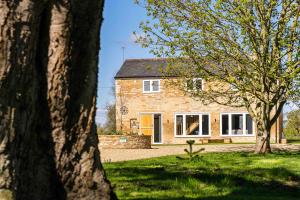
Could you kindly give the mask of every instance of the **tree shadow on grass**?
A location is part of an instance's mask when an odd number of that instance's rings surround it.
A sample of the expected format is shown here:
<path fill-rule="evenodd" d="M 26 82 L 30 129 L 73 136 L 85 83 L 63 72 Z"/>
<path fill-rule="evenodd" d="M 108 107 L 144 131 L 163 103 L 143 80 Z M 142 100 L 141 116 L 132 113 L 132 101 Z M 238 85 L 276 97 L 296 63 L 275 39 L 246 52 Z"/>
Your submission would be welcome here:
<path fill-rule="evenodd" d="M 219 188 L 225 187 L 229 188 L 232 187 L 231 191 L 228 195 L 219 197 L 214 196 L 210 197 L 200 198 L 205 200 L 216 199 L 228 200 L 235 199 L 268 199 L 272 200 L 277 199 L 298 199 L 300 195 L 300 191 L 299 184 L 300 177 L 289 171 L 284 168 L 280 168 L 266 169 L 258 168 L 251 170 L 242 170 L 238 173 L 230 173 L 219 170 L 216 172 L 212 173 L 205 170 L 196 173 L 192 176 L 198 179 L 199 181 L 204 182 L 209 185 L 212 184 Z M 276 180 L 278 179 L 282 180 L 282 177 L 286 177 L 291 180 L 280 181 Z M 265 179 L 266 176 L 274 178 Z"/>
<path fill-rule="evenodd" d="M 169 199 L 176 200 L 182 199 L 221 200 L 276 200 L 282 199 L 295 200 L 300 198 L 300 177 L 289 170 L 282 167 L 267 168 L 245 169 L 236 170 L 232 171 L 228 168 L 224 169 L 217 167 L 202 167 L 189 169 L 178 166 L 146 166 L 128 167 L 120 168 L 110 169 L 110 174 L 119 173 L 123 181 L 130 187 L 125 190 L 138 190 L 136 196 L 140 192 L 145 193 L 150 192 L 145 198 L 144 195 L 131 197 L 126 197 L 129 199 Z M 222 191 L 222 194 L 215 194 L 211 191 L 205 192 L 205 187 L 210 187 L 212 186 L 217 189 L 217 193 Z M 187 187 L 191 187 L 189 192 L 181 188 L 184 183 Z M 154 191 L 160 194 L 156 196 L 150 194 Z M 191 185 L 187 184 L 192 178 L 194 181 Z M 175 193 L 172 197 L 167 191 L 171 191 Z M 177 184 L 171 184 L 177 181 Z M 224 193 L 223 189 L 227 190 Z M 203 186 L 199 188 L 200 184 Z"/>

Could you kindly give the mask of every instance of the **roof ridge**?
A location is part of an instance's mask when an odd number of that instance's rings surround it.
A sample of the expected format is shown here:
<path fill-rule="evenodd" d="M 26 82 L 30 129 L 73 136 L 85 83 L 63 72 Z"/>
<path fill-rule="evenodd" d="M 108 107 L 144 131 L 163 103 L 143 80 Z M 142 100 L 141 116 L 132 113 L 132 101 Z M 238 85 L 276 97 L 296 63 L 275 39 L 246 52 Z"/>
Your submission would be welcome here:
<path fill-rule="evenodd" d="M 155 57 L 157 58 L 133 58 L 125 59 L 125 63 L 127 61 L 140 61 L 138 60 L 142 61 L 153 60 L 155 61 L 156 60 L 166 60 L 169 58 L 161 58 Z"/>
<path fill-rule="evenodd" d="M 165 68 L 168 62 L 167 58 L 142 58 L 134 59 L 130 58 L 132 59 L 126 59 L 117 73 L 115 77 L 116 78 L 145 77 L 162 77 L 163 75 L 161 69 L 160 71 L 161 67 Z"/>

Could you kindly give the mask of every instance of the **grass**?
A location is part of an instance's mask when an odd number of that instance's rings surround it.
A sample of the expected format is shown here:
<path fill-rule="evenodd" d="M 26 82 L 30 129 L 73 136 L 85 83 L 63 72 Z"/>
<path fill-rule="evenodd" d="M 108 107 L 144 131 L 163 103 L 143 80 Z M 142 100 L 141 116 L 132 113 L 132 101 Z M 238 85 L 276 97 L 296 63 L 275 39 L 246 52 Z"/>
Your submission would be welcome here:
<path fill-rule="evenodd" d="M 287 138 L 288 143 L 295 144 L 300 144 L 300 136 L 298 135 L 286 135 L 286 140 Z"/>
<path fill-rule="evenodd" d="M 295 144 L 300 144 L 300 136 L 289 136 L 285 137 L 287 138 L 288 143 Z"/>
<path fill-rule="evenodd" d="M 243 142 L 227 143 L 223 143 L 217 142 L 219 143 L 214 142 L 210 142 L 210 143 L 201 144 L 199 143 L 195 143 L 194 146 L 210 145 L 233 145 L 248 144 L 256 144 L 253 142 Z M 184 144 L 152 144 L 150 145 L 154 147 L 157 146 L 161 147 L 164 146 L 181 146 L 186 147 L 187 145 L 183 143 Z"/>
<path fill-rule="evenodd" d="M 119 198 L 122 199 L 174 199 L 178 200 L 187 199 L 216 200 L 300 200 L 300 153 L 289 153 L 276 153 L 264 156 L 247 153 L 204 153 L 198 161 L 180 160 L 174 156 L 170 156 L 150 159 L 104 164 L 108 178 L 112 183 Z"/>
<path fill-rule="evenodd" d="M 300 144 L 300 139 L 288 139 L 288 143 L 291 144 Z"/>

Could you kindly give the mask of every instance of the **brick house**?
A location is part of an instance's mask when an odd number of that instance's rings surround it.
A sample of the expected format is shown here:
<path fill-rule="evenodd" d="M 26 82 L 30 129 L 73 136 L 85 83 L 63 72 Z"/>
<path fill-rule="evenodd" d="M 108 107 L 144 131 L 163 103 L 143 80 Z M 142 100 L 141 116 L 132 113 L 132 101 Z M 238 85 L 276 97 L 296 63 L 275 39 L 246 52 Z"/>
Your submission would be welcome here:
<path fill-rule="evenodd" d="M 213 103 L 208 105 L 204 105 L 200 102 L 190 97 L 173 85 L 167 84 L 170 79 L 176 79 L 176 77 L 166 77 L 161 75 L 161 69 L 165 68 L 167 64 L 166 59 L 129 59 L 125 61 L 115 77 L 116 111 L 116 121 L 117 129 L 129 132 L 133 132 L 146 135 L 152 135 L 152 143 L 157 144 L 174 144 L 185 143 L 186 140 L 193 139 L 197 142 L 202 141 L 207 141 L 207 139 L 226 139 L 235 142 L 255 142 L 255 125 L 253 121 L 245 108 L 238 108 L 223 106 Z M 276 142 L 280 141 L 282 130 L 282 114 L 273 126 L 271 132 L 271 141 Z M 205 80 L 200 79 L 196 79 L 193 83 L 196 87 L 205 90 Z"/>

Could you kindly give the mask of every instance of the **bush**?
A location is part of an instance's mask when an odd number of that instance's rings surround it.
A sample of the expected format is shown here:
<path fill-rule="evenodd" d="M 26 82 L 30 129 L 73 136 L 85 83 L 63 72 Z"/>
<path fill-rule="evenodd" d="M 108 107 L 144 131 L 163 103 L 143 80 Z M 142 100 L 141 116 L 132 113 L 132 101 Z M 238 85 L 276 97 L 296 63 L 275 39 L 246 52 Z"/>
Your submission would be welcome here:
<path fill-rule="evenodd" d="M 294 139 L 299 138 L 300 140 L 300 110 L 298 109 L 299 110 L 295 110 L 288 113 L 288 120 L 285 128 L 284 129 L 284 133 L 286 138 L 289 139 Z"/>
<path fill-rule="evenodd" d="M 193 151 L 193 144 L 195 144 L 195 140 L 187 140 L 186 142 L 189 146 L 189 151 L 188 149 L 184 149 L 184 150 L 188 156 L 190 161 L 195 161 L 200 159 L 198 158 L 200 158 L 198 154 L 206 149 L 202 148 L 196 151 Z M 178 159 L 184 160 L 184 158 L 177 156 Z"/>
<path fill-rule="evenodd" d="M 104 126 L 99 125 L 97 128 L 97 134 L 100 135 L 138 135 L 138 133 L 136 132 L 129 132 L 118 130 L 114 130 L 110 131 L 103 127 Z"/>

